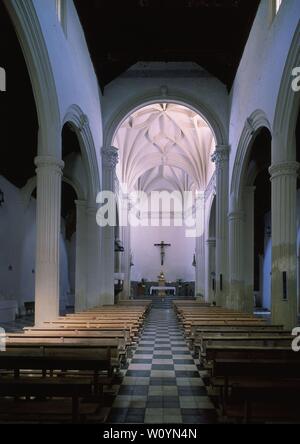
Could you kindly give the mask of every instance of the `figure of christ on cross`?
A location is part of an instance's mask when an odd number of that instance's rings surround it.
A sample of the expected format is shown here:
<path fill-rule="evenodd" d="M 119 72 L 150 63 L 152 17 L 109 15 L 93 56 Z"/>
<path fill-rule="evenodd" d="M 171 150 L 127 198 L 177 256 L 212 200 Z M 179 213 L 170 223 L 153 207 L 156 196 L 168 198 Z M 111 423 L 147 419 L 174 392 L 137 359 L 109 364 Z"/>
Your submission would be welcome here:
<path fill-rule="evenodd" d="M 161 266 L 164 266 L 165 251 L 165 247 L 171 247 L 171 244 L 167 244 L 163 242 L 165 241 L 161 241 L 161 243 L 159 244 L 154 244 L 155 247 L 159 247 L 161 250 Z"/>

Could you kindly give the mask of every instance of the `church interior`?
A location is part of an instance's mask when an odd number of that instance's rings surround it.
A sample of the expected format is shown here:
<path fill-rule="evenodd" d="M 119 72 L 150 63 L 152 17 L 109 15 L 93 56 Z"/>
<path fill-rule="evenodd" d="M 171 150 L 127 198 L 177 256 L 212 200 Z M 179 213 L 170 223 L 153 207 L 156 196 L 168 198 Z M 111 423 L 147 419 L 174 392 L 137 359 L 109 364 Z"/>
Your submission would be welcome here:
<path fill-rule="evenodd" d="M 1 139 L 0 192 L 0 424 L 194 424 L 300 424 L 300 0 L 4 0 L 0 2 L 0 95 Z"/>

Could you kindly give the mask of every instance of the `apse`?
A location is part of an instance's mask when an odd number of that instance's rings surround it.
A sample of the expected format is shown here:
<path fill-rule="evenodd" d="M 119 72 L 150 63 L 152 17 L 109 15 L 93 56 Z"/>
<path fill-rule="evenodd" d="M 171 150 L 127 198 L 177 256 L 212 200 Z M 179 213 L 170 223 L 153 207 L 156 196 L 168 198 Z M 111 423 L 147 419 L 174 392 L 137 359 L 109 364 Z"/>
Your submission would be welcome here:
<path fill-rule="evenodd" d="M 119 163 L 117 167 L 117 177 L 121 190 L 127 193 L 140 192 L 149 197 L 147 211 L 141 214 L 141 224 L 131 228 L 131 249 L 135 264 L 132 268 L 131 276 L 133 281 L 147 280 L 156 282 L 159 273 L 163 270 L 168 281 L 173 282 L 180 280 L 187 282 L 195 282 L 195 272 L 193 261 L 196 245 L 195 237 L 189 238 L 186 233 L 186 225 L 188 213 L 186 198 L 190 192 L 192 197 L 191 212 L 196 204 L 197 193 L 205 191 L 214 173 L 214 165 L 211 159 L 216 144 L 213 132 L 206 120 L 191 108 L 179 104 L 161 102 L 145 106 L 129 115 L 121 124 L 112 143 L 119 151 Z M 182 199 L 181 209 L 177 207 L 176 198 L 169 204 L 152 205 L 154 193 L 158 194 L 177 193 L 172 195 Z M 164 264 L 160 261 L 160 251 L 154 245 L 163 241 L 171 245 L 166 254 Z M 204 218 L 202 212 L 199 217 Z"/>

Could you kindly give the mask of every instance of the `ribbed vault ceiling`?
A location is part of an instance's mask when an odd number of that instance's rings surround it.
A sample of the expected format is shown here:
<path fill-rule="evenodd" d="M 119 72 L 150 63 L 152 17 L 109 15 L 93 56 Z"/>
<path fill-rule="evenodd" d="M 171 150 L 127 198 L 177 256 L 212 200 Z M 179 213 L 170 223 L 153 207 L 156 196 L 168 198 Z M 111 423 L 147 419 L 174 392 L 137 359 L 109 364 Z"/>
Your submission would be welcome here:
<path fill-rule="evenodd" d="M 175 190 L 184 191 L 205 189 L 214 171 L 214 166 L 210 159 L 215 147 L 214 135 L 205 120 L 191 109 L 177 104 L 168 103 L 160 103 L 147 106 L 135 112 L 126 119 L 118 130 L 114 140 L 113 145 L 119 149 L 119 155 L 120 159 L 117 171 L 119 181 L 127 186 L 128 190 L 139 189 L 146 192 L 166 190 L 170 191 Z"/>

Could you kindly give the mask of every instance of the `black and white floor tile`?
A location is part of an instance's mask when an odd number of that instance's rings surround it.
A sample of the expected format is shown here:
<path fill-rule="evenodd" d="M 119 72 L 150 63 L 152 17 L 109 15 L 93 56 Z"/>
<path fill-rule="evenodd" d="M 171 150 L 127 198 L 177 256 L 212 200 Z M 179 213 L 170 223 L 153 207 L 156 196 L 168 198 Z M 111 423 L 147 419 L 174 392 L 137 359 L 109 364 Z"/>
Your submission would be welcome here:
<path fill-rule="evenodd" d="M 107 423 L 125 423 L 136 424 L 140 423 L 153 424 L 209 424 L 217 422 L 217 415 L 213 404 L 207 393 L 198 361 L 193 358 L 188 348 L 176 319 L 173 310 L 152 310 L 148 319 L 141 338 L 127 369 L 117 395 L 115 399 Z"/>

